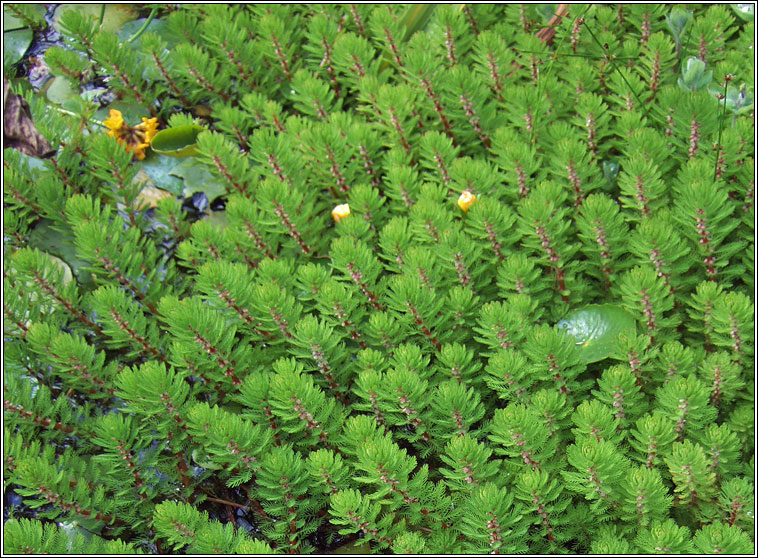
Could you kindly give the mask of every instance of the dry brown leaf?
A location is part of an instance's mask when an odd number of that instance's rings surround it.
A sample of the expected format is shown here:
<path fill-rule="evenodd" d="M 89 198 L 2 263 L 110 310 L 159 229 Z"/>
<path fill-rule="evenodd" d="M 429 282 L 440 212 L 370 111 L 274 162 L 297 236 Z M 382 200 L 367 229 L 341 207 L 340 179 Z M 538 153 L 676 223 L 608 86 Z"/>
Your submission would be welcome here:
<path fill-rule="evenodd" d="M 9 81 L 3 80 L 3 104 L 4 146 L 17 149 L 28 156 L 43 158 L 51 157 L 56 151 L 52 149 L 47 141 L 37 130 L 32 119 L 28 103 L 21 97 L 11 91 Z"/>
<path fill-rule="evenodd" d="M 171 193 L 157 188 L 148 184 L 139 192 L 135 205 L 139 209 L 144 209 L 157 207 L 157 202 L 164 198 L 172 197 Z"/>
<path fill-rule="evenodd" d="M 554 26 L 560 24 L 561 18 L 568 15 L 569 4 L 560 4 L 557 9 L 554 16 L 549 21 L 546 27 L 537 32 L 536 35 L 539 38 L 545 43 L 549 45 L 552 44 L 555 34 Z"/>

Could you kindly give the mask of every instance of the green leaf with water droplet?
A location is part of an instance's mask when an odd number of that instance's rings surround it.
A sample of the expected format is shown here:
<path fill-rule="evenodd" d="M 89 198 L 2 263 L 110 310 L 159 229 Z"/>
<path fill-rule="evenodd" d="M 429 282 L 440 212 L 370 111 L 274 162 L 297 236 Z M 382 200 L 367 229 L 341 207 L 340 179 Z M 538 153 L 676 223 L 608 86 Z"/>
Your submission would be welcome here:
<path fill-rule="evenodd" d="M 575 342 L 579 347 L 582 360 L 589 363 L 602 360 L 610 355 L 617 337 L 622 332 L 629 329 L 635 330 L 636 324 L 635 319 L 630 313 L 616 306 L 608 304 L 604 305 L 589 305 L 571 313 L 557 324 L 558 329 L 566 332 Z"/>

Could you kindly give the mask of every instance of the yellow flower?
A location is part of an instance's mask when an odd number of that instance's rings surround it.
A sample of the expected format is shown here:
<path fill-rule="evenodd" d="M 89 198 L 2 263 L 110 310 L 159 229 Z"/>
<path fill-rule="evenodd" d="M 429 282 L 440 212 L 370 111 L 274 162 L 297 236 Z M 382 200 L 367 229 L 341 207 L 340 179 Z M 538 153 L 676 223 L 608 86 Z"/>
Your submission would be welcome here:
<path fill-rule="evenodd" d="M 350 214 L 350 209 L 348 203 L 335 206 L 331 213 L 333 218 L 335 222 L 339 222 L 342 219 L 346 217 Z"/>
<path fill-rule="evenodd" d="M 459 207 L 466 213 L 476 200 L 476 196 L 468 190 L 464 190 L 461 194 L 457 202 Z"/>
<path fill-rule="evenodd" d="M 141 123 L 133 127 L 128 126 L 124 121 L 123 117 L 120 111 L 111 109 L 109 118 L 105 120 L 103 124 L 108 128 L 108 135 L 115 138 L 126 147 L 127 151 L 134 154 L 138 160 L 143 160 L 145 156 L 144 150 L 149 146 L 151 141 L 157 132 L 157 118 L 147 118 L 143 117 Z"/>

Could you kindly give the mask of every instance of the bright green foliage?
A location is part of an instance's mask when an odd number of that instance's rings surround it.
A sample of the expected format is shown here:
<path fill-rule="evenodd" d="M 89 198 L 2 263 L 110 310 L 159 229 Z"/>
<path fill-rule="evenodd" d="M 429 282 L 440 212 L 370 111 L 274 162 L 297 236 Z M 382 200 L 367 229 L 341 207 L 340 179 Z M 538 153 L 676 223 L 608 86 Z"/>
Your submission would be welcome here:
<path fill-rule="evenodd" d="M 571 341 L 567 341 L 565 333 L 557 328 L 542 324 L 530 329 L 523 345 L 524 352 L 531 362 L 530 371 L 532 377 L 539 382 L 541 387 L 551 387 L 561 392 L 571 392 L 577 390 L 581 385 L 576 378 L 584 371 L 585 365 L 579 358 L 577 345 Z"/>
<path fill-rule="evenodd" d="M 709 506 L 709 500 L 713 495 L 715 483 L 715 474 L 709 466 L 703 446 L 687 441 L 674 443 L 670 457 L 664 459 L 668 467 L 675 486 L 675 504 L 679 506 L 689 506 L 705 514 L 704 507 Z"/>
<path fill-rule="evenodd" d="M 3 348 L 5 553 L 158 554 L 372 553 L 631 554 L 754 553 L 754 160 L 753 21 L 736 7 L 651 4 L 566 5 L 530 4 L 284 4 L 106 5 L 102 24 L 83 7 L 4 4 L 7 48 L 18 31 L 31 36 L 33 48 L 7 67 L 6 115 L 18 114 L 24 130 L 17 138 L 6 128 L 3 173 Z M 589 306 L 607 308 L 596 337 L 578 342 L 561 327 Z M 163 135 L 151 148 L 140 121 L 152 118 Z M 43 59 L 57 81 L 39 91 Z M 121 130 L 106 127 L 112 109 L 123 113 Z M 190 126 L 179 154 L 169 138 Z"/>
<path fill-rule="evenodd" d="M 744 385 L 742 378 L 741 367 L 736 363 L 730 360 L 727 353 L 720 351 L 711 354 L 702 361 L 699 373 L 701 378 L 710 386 L 711 392 L 711 401 L 713 405 L 718 406 L 732 402 L 736 394 Z"/>
<path fill-rule="evenodd" d="M 339 453 L 335 454 L 332 450 L 320 449 L 309 454 L 306 464 L 312 479 L 321 486 L 323 492 L 327 495 L 334 494 L 341 488 L 343 488 L 349 484 L 349 476 L 352 470 L 345 463 Z"/>
<path fill-rule="evenodd" d="M 725 553 L 736 554 L 748 554 L 753 552 L 754 542 L 750 539 L 749 535 L 735 526 L 726 524 L 719 522 L 715 522 L 705 526 L 696 533 L 693 538 L 693 544 L 696 551 L 705 554 Z"/>
<path fill-rule="evenodd" d="M 105 417 L 98 426 L 92 440 L 94 444 L 102 448 L 100 454 L 93 457 L 95 461 L 103 465 L 103 470 L 109 476 L 120 477 L 120 482 L 124 484 L 126 490 L 131 490 L 129 481 L 134 480 L 133 489 L 137 491 L 142 500 L 152 497 L 156 494 L 157 479 L 155 477 L 155 468 L 157 457 L 157 453 L 154 448 L 148 448 L 148 441 L 142 430 L 142 425 L 138 424 L 129 415 L 113 414 Z"/>
<path fill-rule="evenodd" d="M 488 483 L 476 489 L 470 498 L 466 500 L 464 511 L 464 525 L 460 528 L 469 540 L 466 550 L 470 553 L 489 553 L 493 552 L 508 554 L 524 552 L 528 549 L 523 541 L 528 525 L 519 521 L 522 517 L 520 504 L 514 502 L 513 494 L 491 483 Z"/>
<path fill-rule="evenodd" d="M 630 368 L 625 366 L 614 366 L 605 370 L 602 377 L 598 379 L 599 390 L 592 392 L 595 397 L 612 409 L 614 417 L 621 422 L 619 426 L 625 426 L 629 425 L 645 412 L 645 403 L 639 388 L 636 384 L 635 378 Z"/>
<path fill-rule="evenodd" d="M 633 469 L 629 469 L 624 480 L 621 485 L 621 490 L 624 495 L 619 513 L 623 518 L 640 526 L 648 526 L 652 521 L 666 518 L 673 498 L 667 495 L 667 490 L 662 481 L 660 473 L 655 469 L 648 468 L 643 465 Z"/>
<path fill-rule="evenodd" d="M 95 352 L 95 348 L 80 336 L 55 331 L 47 323 L 39 322 L 29 328 L 26 336 L 29 348 L 39 356 L 40 360 L 53 368 L 55 374 L 71 389 L 84 393 L 98 391 L 92 387 L 97 386 L 104 390 L 112 389 L 112 379 L 115 372 L 115 366 L 105 364 L 106 355 L 103 351 Z"/>
<path fill-rule="evenodd" d="M 12 519 L 4 524 L 3 536 L 4 540 L 3 545 L 4 552 L 11 554 L 31 553 L 36 554 L 64 554 L 73 553 L 106 555 L 113 554 L 143 554 L 141 550 L 137 549 L 130 543 L 124 543 L 120 539 L 112 540 L 107 540 L 95 535 L 87 538 L 80 532 L 76 532 L 73 537 L 56 525 L 51 523 L 43 523 L 37 520 L 22 519 L 18 520 Z"/>
<path fill-rule="evenodd" d="M 721 493 L 719 496 L 719 504 L 722 511 L 722 519 L 732 525 L 736 525 L 741 527 L 747 532 L 754 528 L 755 520 L 753 511 L 755 503 L 754 486 L 748 479 L 740 478 L 735 478 L 722 485 Z"/>
<path fill-rule="evenodd" d="M 114 286 L 103 286 L 92 292 L 90 303 L 92 308 L 102 324 L 102 332 L 109 337 L 105 343 L 112 349 L 126 349 L 126 357 L 134 357 L 139 355 L 165 362 L 166 360 L 162 351 L 157 330 L 154 323 L 148 320 L 138 303 L 121 289 Z"/>
<path fill-rule="evenodd" d="M 715 301 L 713 311 L 714 333 L 714 345 L 723 347 L 731 351 L 733 359 L 747 365 L 752 361 L 751 357 L 755 354 L 752 340 L 754 336 L 754 312 L 752 308 L 750 299 L 742 293 L 737 292 L 723 294 Z"/>
<path fill-rule="evenodd" d="M 271 549 L 267 544 L 257 540 L 251 540 L 242 532 L 236 532 L 232 529 L 216 521 L 209 522 L 206 512 L 200 512 L 191 505 L 167 501 L 156 506 L 152 524 L 156 530 L 157 536 L 176 549 L 186 548 L 187 552 L 193 553 L 244 554 L 251 552 L 267 554 L 273 553 Z"/>
<path fill-rule="evenodd" d="M 601 194 L 592 194 L 582 203 L 582 214 L 577 223 L 580 238 L 583 245 L 582 249 L 590 261 L 589 273 L 603 282 L 609 287 L 616 279 L 618 275 L 626 266 L 620 257 L 625 251 L 628 234 L 628 228 L 621 215 L 618 206 L 609 198 Z"/>
<path fill-rule="evenodd" d="M 713 421 L 717 414 L 717 408 L 708 405 L 709 395 L 706 385 L 694 376 L 678 377 L 659 389 L 656 396 L 657 402 L 657 409 L 673 423 L 677 435 L 677 439 L 681 441 L 685 435 L 697 432 L 703 427 Z"/>
<path fill-rule="evenodd" d="M 508 464 L 510 469 L 517 471 L 543 469 L 549 468 L 551 459 L 556 452 L 557 440 L 550 437 L 549 432 L 540 422 L 535 410 L 522 404 L 512 403 L 504 409 L 497 410 L 491 424 L 490 440 L 497 444 L 496 452 L 508 456 Z"/>
<path fill-rule="evenodd" d="M 202 443 L 206 466 L 235 472 L 227 482 L 228 486 L 234 486 L 247 482 L 259 470 L 261 456 L 271 444 L 271 433 L 261 426 L 239 416 L 224 411 L 216 406 L 211 408 L 205 402 L 194 406 L 187 414 L 187 432 L 196 440 Z"/>
<path fill-rule="evenodd" d="M 577 426 L 571 430 L 577 438 L 584 437 L 590 437 L 598 441 L 606 440 L 618 444 L 620 441 L 618 434 L 621 427 L 619 418 L 614 415 L 611 409 L 597 400 L 585 401 L 577 407 L 572 416 L 572 422 Z"/>
<path fill-rule="evenodd" d="M 637 266 L 625 273 L 619 284 L 619 290 L 626 309 L 636 317 L 641 328 L 648 335 L 651 344 L 657 341 L 661 342 L 669 339 L 672 334 L 671 330 L 679 323 L 676 316 L 667 315 L 674 306 L 674 302 L 670 290 L 654 271 L 648 267 Z"/>
<path fill-rule="evenodd" d="M 675 521 L 671 519 L 664 520 L 666 521 L 655 520 L 646 528 L 640 530 L 635 540 L 635 543 L 643 553 L 670 555 L 671 554 L 691 554 L 695 552 L 692 544 L 691 531 L 686 527 L 677 525 Z"/>
<path fill-rule="evenodd" d="M 674 424 L 663 414 L 659 411 L 654 411 L 638 419 L 628 440 L 632 450 L 631 456 L 634 460 L 643 462 L 649 468 L 661 465 L 662 456 L 668 455 L 671 447 L 677 436 Z"/>
<path fill-rule="evenodd" d="M 532 523 L 537 526 L 537 531 L 530 536 L 530 544 L 535 550 L 539 549 L 545 552 L 554 549 L 562 542 L 571 537 L 573 528 L 570 524 L 568 507 L 570 499 L 566 498 L 558 479 L 541 470 L 528 470 L 521 473 L 515 486 L 515 497 L 522 501 L 526 512 L 524 516 L 531 515 Z"/>
<path fill-rule="evenodd" d="M 633 548 L 629 542 L 619 534 L 617 528 L 613 526 L 604 525 L 600 527 L 598 534 L 591 544 L 591 554 L 605 554 L 620 555 L 631 554 Z"/>
<path fill-rule="evenodd" d="M 612 442 L 589 436 L 584 436 L 568 447 L 566 451 L 569 464 L 579 472 L 569 471 L 560 472 L 565 480 L 567 489 L 582 493 L 587 500 L 592 500 L 591 507 L 601 517 L 609 512 L 609 508 L 615 508 L 619 505 L 622 494 L 622 478 L 628 468 L 628 460 L 618 453 L 616 445 Z"/>
<path fill-rule="evenodd" d="M 391 527 L 394 514 L 384 514 L 378 519 L 381 508 L 380 504 L 371 501 L 367 496 L 363 496 L 358 490 L 351 489 L 338 491 L 330 497 L 330 513 L 333 517 L 332 521 L 338 526 L 343 525 L 347 527 L 338 530 L 342 534 L 361 532 L 369 540 L 376 541 L 380 546 L 385 546 L 393 540 L 386 536 Z"/>
<path fill-rule="evenodd" d="M 690 298 L 686 303 L 693 309 L 687 311 L 691 319 L 688 322 L 688 329 L 693 332 L 702 334 L 707 349 L 712 348 L 715 330 L 714 326 L 713 313 L 715 303 L 717 299 L 723 292 L 723 288 L 719 283 L 710 281 L 702 281 L 697 286 L 695 292 L 691 294 Z"/>
<path fill-rule="evenodd" d="M 729 259 L 745 248 L 741 243 L 724 241 L 739 222 L 730 218 L 735 207 L 729 202 L 727 192 L 716 183 L 701 179 L 695 183 L 688 173 L 684 173 L 679 195 L 676 200 L 674 217 L 678 222 L 684 235 L 691 240 L 690 245 L 696 247 L 701 260 L 698 272 L 700 276 L 712 281 L 720 274 L 724 274 L 724 283 L 743 272 L 743 268 Z M 701 176 L 702 169 L 697 169 L 697 176 Z"/>
<path fill-rule="evenodd" d="M 272 413 L 276 416 L 281 429 L 289 434 L 294 434 L 292 439 L 304 444 L 313 445 L 331 440 L 341 419 L 337 401 L 331 398 L 327 398 L 324 392 L 315 386 L 312 376 L 302 373 L 302 365 L 291 359 L 280 359 L 272 365 L 275 374 L 271 377 L 268 394 Z"/>
<path fill-rule="evenodd" d="M 445 482 L 453 490 L 471 492 L 476 486 L 489 481 L 497 483 L 498 479 L 500 460 L 491 459 L 492 451 L 467 433 L 450 439 L 445 446 L 445 453 L 441 455 L 442 461 L 451 468 L 443 468 L 439 470 L 446 478 Z"/>
<path fill-rule="evenodd" d="M 311 489 L 312 484 L 304 461 L 300 455 L 287 446 L 281 446 L 273 449 L 265 455 L 261 462 L 261 468 L 256 477 L 256 481 L 260 487 L 259 492 L 262 507 L 273 521 L 263 527 L 267 537 L 296 553 L 302 544 L 307 550 L 308 544 L 304 539 L 318 527 L 314 522 L 306 520 L 317 502 Z"/>

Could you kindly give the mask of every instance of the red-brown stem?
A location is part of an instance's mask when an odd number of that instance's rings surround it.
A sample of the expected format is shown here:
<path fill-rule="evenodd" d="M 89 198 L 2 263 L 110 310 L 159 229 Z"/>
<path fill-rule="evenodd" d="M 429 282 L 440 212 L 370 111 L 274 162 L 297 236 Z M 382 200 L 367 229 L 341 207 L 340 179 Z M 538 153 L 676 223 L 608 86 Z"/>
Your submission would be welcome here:
<path fill-rule="evenodd" d="M 241 184 L 235 180 L 235 179 L 231 174 L 228 167 L 224 164 L 218 156 L 214 155 L 212 158 L 213 163 L 216 168 L 228 183 L 232 185 L 235 190 L 246 197 L 250 197 L 247 191 L 247 184 Z"/>
<path fill-rule="evenodd" d="M 389 116 L 390 122 L 397 133 L 400 137 L 400 141 L 406 153 L 406 154 L 410 155 L 410 146 L 406 138 L 406 135 L 402 126 L 402 125 L 393 108 L 389 108 Z"/>
<path fill-rule="evenodd" d="M 189 476 L 187 475 L 188 467 L 185 461 L 182 450 L 175 455 L 178 461 L 177 465 L 179 469 L 181 479 L 184 487 L 187 488 L 190 486 L 191 482 Z"/>
<path fill-rule="evenodd" d="M 433 333 L 426 325 L 420 315 L 417 309 L 408 301 L 406 301 L 406 305 L 411 313 L 414 319 L 416 325 L 419 326 L 423 334 L 435 347 L 438 351 L 441 350 L 441 346 L 439 342 L 436 338 Z"/>
<path fill-rule="evenodd" d="M 487 149 L 491 148 L 491 143 L 488 134 L 486 134 L 480 124 L 480 119 L 476 112 L 470 99 L 465 94 L 461 94 L 459 99 L 466 115 L 468 118 L 470 123 L 476 132 L 480 139 Z"/>
<path fill-rule="evenodd" d="M 99 262 L 107 272 L 114 274 L 119 283 L 130 289 L 134 295 L 136 297 L 155 315 L 160 317 L 160 314 L 155 306 L 151 302 L 147 300 L 145 295 L 141 291 L 134 283 L 122 274 L 119 269 L 109 257 L 105 255 L 102 255 L 102 248 L 95 248 L 95 254 Z"/>
<path fill-rule="evenodd" d="M 181 90 L 170 77 L 156 51 L 149 51 L 157 68 L 173 93 L 181 102 L 183 106 L 193 106 L 184 96 Z"/>
<path fill-rule="evenodd" d="M 13 405 L 9 400 L 4 400 L 4 412 L 15 413 L 28 420 L 32 420 L 34 423 L 46 428 L 50 428 L 69 434 L 76 432 L 73 427 L 64 425 L 60 422 L 53 423 L 50 419 L 43 418 L 35 415 L 31 412 L 24 409 L 23 406 L 19 406 Z"/>
<path fill-rule="evenodd" d="M 248 238 L 254 241 L 258 249 L 263 252 L 266 257 L 271 259 L 275 259 L 276 255 L 272 253 L 268 246 L 263 239 L 262 235 L 256 231 L 254 225 L 247 220 L 245 220 L 245 230 L 247 234 Z"/>
<path fill-rule="evenodd" d="M 453 38 L 452 30 L 449 25 L 447 25 L 444 32 L 445 38 L 445 42 L 447 57 L 451 67 L 457 63 L 457 59 L 454 39 Z"/>
<path fill-rule="evenodd" d="M 452 139 L 455 145 L 455 138 L 450 124 L 444 112 L 438 96 L 434 91 L 433 92 L 431 81 L 424 76 L 423 72 L 419 72 L 421 83 L 434 106 L 436 114 L 437 114 L 443 126 L 443 131 Z"/>
<path fill-rule="evenodd" d="M 704 210 L 699 208 L 697 211 L 696 224 L 696 229 L 699 236 L 698 242 L 705 247 L 706 255 L 703 261 L 706 267 L 706 274 L 710 280 L 715 280 L 717 272 L 715 264 L 716 262 L 716 257 L 711 242 L 711 234 L 708 228 Z"/>
<path fill-rule="evenodd" d="M 359 34 L 365 38 L 366 34 L 361 15 L 353 4 L 349 4 L 349 8 L 354 21 L 357 27 Z"/>
<path fill-rule="evenodd" d="M 212 345 L 201 335 L 199 331 L 190 326 L 190 330 L 195 336 L 194 340 L 198 343 L 207 354 L 213 355 L 220 366 L 224 371 L 225 376 L 231 379 L 234 385 L 239 385 L 242 383 L 236 375 L 232 362 L 226 359 L 220 354 L 218 349 Z"/>
<path fill-rule="evenodd" d="M 135 330 L 130 327 L 126 319 L 125 319 L 117 312 L 115 307 L 111 307 L 109 310 L 110 315 L 122 331 L 124 331 L 136 342 L 141 345 L 144 353 L 155 357 L 162 362 L 166 363 L 167 362 L 164 356 L 155 348 L 148 343 L 147 339 L 137 334 Z"/>
<path fill-rule="evenodd" d="M 189 67 L 187 70 L 190 75 L 194 78 L 197 84 L 210 93 L 219 95 L 224 101 L 229 101 L 230 99 L 229 95 L 222 90 L 218 90 L 210 83 L 193 67 Z"/>
<path fill-rule="evenodd" d="M 565 291 L 565 275 L 561 266 L 557 265 L 557 263 L 560 259 L 560 257 L 551 245 L 550 239 L 547 235 L 543 225 L 538 225 L 535 230 L 539 239 L 540 239 L 542 248 L 546 251 L 549 260 L 553 265 L 553 269 L 555 273 L 559 291 Z M 563 293 L 561 296 L 564 301 L 568 301 L 568 299 Z"/>
<path fill-rule="evenodd" d="M 32 274 L 35 280 L 43 290 L 55 298 L 59 303 L 63 305 L 65 309 L 89 327 L 95 330 L 99 336 L 103 334 L 103 333 L 100 327 L 95 323 L 88 319 L 86 315 L 80 310 L 74 307 L 74 305 L 69 300 L 62 298 L 53 285 L 50 284 L 41 274 L 38 270 L 34 270 Z"/>
<path fill-rule="evenodd" d="M 281 220 L 283 224 L 288 230 L 289 234 L 295 239 L 301 250 L 306 255 L 310 255 L 311 249 L 306 244 L 302 237 L 293 224 L 290 219 L 289 216 L 282 205 L 276 201 L 274 201 L 274 212 Z"/>
<path fill-rule="evenodd" d="M 468 20 L 470 27 L 475 36 L 478 36 L 480 32 L 476 21 L 474 18 L 469 6 L 469 5 L 463 3 L 462 8 L 465 15 Z"/>
<path fill-rule="evenodd" d="M 688 151 L 690 160 L 694 158 L 698 151 L 698 143 L 700 139 L 701 135 L 700 130 L 701 124 L 697 121 L 694 115 L 690 127 L 690 134 L 689 147 Z"/>
<path fill-rule="evenodd" d="M 362 273 L 358 270 L 353 262 L 349 262 L 347 265 L 347 269 L 353 281 L 360 289 L 362 293 L 366 296 L 373 307 L 378 310 L 383 310 L 383 306 L 378 301 L 378 297 L 368 289 L 363 279 Z"/>

